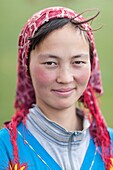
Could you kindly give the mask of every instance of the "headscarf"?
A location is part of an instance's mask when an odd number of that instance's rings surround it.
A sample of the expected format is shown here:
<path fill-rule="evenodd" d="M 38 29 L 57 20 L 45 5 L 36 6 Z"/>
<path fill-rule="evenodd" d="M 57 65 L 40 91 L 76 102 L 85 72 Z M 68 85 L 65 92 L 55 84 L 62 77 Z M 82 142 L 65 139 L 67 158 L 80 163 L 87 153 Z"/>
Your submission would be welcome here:
<path fill-rule="evenodd" d="M 85 20 L 81 15 L 74 11 L 70 9 L 63 7 L 50 7 L 34 14 L 27 22 L 20 33 L 18 47 L 18 66 L 17 85 L 15 101 L 15 108 L 16 112 L 12 119 L 10 124 L 5 126 L 12 130 L 10 130 L 10 134 L 11 140 L 13 146 L 14 162 L 19 161 L 18 158 L 18 147 L 16 143 L 17 132 L 16 128 L 19 123 L 25 118 L 28 112 L 29 108 L 31 108 L 32 104 L 36 103 L 35 95 L 34 90 L 29 72 L 29 60 L 30 46 L 30 42 L 29 38 L 32 38 L 35 34 L 35 33 L 42 25 L 51 20 L 58 18 L 66 18 L 75 20 L 77 22 L 83 22 L 82 26 L 83 28 L 86 32 L 89 38 L 92 47 L 92 51 L 93 59 L 91 67 L 92 68 L 91 73 L 90 79 L 88 83 L 87 87 L 83 95 L 83 102 L 84 106 L 88 108 L 93 118 L 93 121 L 91 125 L 90 130 L 91 135 L 94 139 L 95 145 L 98 146 L 96 147 L 101 146 L 102 151 L 101 155 L 104 162 L 107 170 L 109 169 L 111 161 L 110 160 L 111 155 L 110 148 L 111 144 L 110 141 L 110 137 L 108 132 L 107 127 L 101 115 L 101 113 L 97 103 L 97 100 L 94 93 L 96 93 L 100 96 L 103 92 L 103 88 L 102 87 L 100 70 L 98 57 L 94 42 L 93 32 L 92 29 L 88 23 L 89 22 L 84 22 Z M 107 150 L 105 149 L 108 148 Z"/>

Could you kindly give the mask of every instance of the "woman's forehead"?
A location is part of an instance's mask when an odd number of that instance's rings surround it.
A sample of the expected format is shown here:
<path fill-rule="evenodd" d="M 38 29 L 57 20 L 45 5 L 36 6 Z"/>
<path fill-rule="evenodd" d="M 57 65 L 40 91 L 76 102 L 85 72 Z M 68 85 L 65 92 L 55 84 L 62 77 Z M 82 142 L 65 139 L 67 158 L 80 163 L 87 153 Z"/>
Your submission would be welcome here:
<path fill-rule="evenodd" d="M 88 42 L 85 37 L 84 33 L 80 33 L 82 32 L 77 28 L 73 27 L 71 24 L 67 24 L 62 27 L 63 28 L 56 29 L 51 32 L 37 45 L 37 49 L 39 50 L 39 49 L 43 51 L 44 49 L 43 47 L 47 48 L 45 49 L 47 50 L 51 49 L 53 52 L 55 50 L 59 51 L 64 48 L 65 48 L 65 51 L 69 50 L 70 51 L 74 51 L 78 49 L 78 51 L 80 50 L 81 52 L 87 49 L 88 52 L 89 50 L 89 46 Z"/>

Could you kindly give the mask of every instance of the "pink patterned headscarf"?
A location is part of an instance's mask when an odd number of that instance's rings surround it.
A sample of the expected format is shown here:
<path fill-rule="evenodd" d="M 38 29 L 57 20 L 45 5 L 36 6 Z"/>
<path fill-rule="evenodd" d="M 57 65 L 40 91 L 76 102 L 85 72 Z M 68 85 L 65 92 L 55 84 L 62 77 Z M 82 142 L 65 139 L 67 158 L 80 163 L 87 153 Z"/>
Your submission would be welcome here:
<path fill-rule="evenodd" d="M 35 99 L 35 95 L 32 83 L 31 78 L 29 74 L 28 67 L 28 57 L 30 45 L 30 41 L 27 39 L 33 37 L 36 31 L 45 23 L 53 19 L 60 18 L 65 18 L 74 19 L 74 20 L 79 22 L 84 21 L 84 18 L 80 15 L 74 11 L 67 8 L 61 7 L 51 7 L 40 11 L 40 12 L 35 13 L 27 22 L 25 26 L 23 28 L 21 32 L 19 37 L 18 50 L 18 73 L 17 86 L 15 104 L 15 108 L 20 110 L 23 108 L 27 109 L 28 110 L 32 105 L 32 104 L 36 102 Z M 89 82 L 90 86 L 94 89 L 94 91 L 100 94 L 104 93 L 103 92 L 101 81 L 101 77 L 100 72 L 98 58 L 94 42 L 93 33 L 91 28 L 89 24 L 87 23 L 85 23 L 81 25 L 83 26 L 83 27 L 86 31 L 91 42 L 93 49 L 93 57 L 92 72 L 91 77 Z"/>

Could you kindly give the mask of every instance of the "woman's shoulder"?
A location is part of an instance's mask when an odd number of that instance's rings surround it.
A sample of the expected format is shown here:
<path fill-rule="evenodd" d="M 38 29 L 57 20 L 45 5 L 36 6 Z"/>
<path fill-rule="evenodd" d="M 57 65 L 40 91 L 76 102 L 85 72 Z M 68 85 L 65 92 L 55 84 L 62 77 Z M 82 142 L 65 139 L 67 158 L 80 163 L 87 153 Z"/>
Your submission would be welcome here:
<path fill-rule="evenodd" d="M 2 128 L 0 131 L 0 147 L 1 145 L 3 150 L 3 148 L 7 148 L 7 150 L 10 145 L 11 148 L 11 144 L 9 130 L 6 128 Z M 7 147 L 7 146 L 8 146 L 8 147 Z"/>
<path fill-rule="evenodd" d="M 0 167 L 7 167 L 8 165 L 9 160 L 12 156 L 12 145 L 10 139 L 10 135 L 8 129 L 4 128 L 0 130 Z"/>
<path fill-rule="evenodd" d="M 9 133 L 8 129 L 4 128 L 0 129 L 0 140 L 4 139 L 5 140 L 7 138 L 9 138 Z"/>

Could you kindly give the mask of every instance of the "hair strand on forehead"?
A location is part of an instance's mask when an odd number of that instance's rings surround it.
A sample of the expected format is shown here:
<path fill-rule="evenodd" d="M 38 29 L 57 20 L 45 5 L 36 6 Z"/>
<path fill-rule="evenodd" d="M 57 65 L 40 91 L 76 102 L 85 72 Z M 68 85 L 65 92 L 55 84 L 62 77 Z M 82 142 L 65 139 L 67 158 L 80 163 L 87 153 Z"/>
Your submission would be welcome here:
<path fill-rule="evenodd" d="M 95 9 L 88 9 L 80 13 L 77 16 L 71 19 L 71 22 L 78 26 L 80 25 L 80 27 L 79 27 L 81 30 L 86 31 L 86 30 L 82 27 L 82 24 L 84 24 L 87 23 L 91 21 L 92 24 L 93 20 L 97 17 L 98 17 L 98 15 L 100 14 L 100 11 L 99 10 L 96 10 L 98 12 L 93 16 L 87 19 L 86 19 L 84 21 L 78 21 L 75 19 L 77 18 L 83 14 L 87 12 L 94 11 Z M 96 31 L 100 29 L 103 27 L 103 25 L 98 28 L 95 29 L 92 29 L 92 31 Z M 91 24 L 90 25 L 91 25 Z M 88 30 L 87 31 L 88 31 Z"/>

